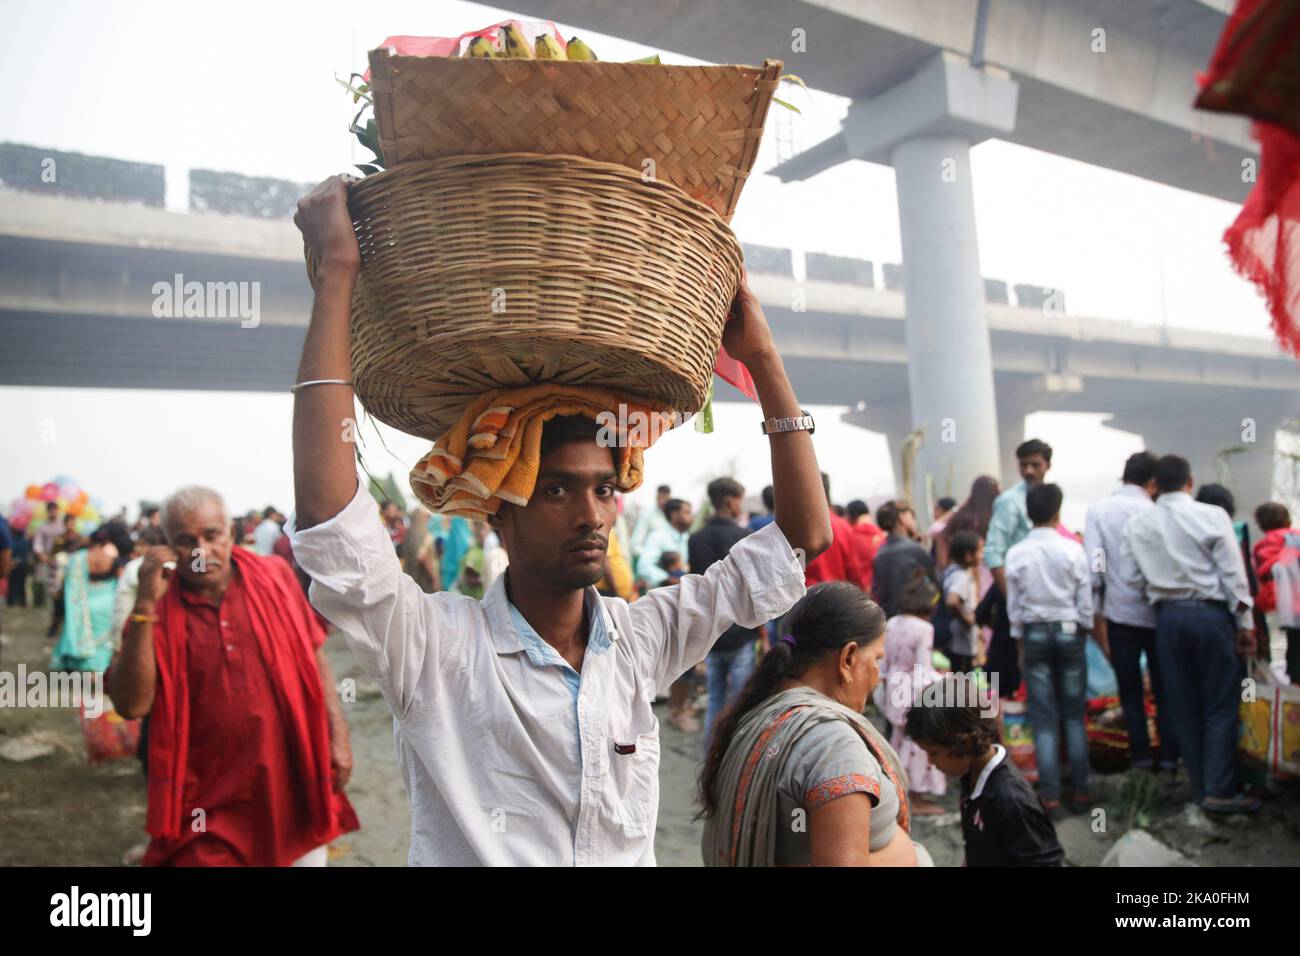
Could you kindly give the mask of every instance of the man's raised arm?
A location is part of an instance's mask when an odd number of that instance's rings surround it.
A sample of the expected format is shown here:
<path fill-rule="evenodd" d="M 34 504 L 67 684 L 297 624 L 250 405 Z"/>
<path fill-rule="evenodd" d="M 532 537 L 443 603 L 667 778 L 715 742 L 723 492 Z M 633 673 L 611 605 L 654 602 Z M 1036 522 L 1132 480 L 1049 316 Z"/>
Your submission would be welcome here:
<path fill-rule="evenodd" d="M 770 434 L 772 481 L 775 502 L 775 521 L 792 547 L 804 551 L 808 562 L 831 546 L 832 533 L 826 496 L 815 454 L 811 435 L 806 430 Z M 724 329 L 723 344 L 727 352 L 747 367 L 755 384 L 764 418 L 798 417 L 803 414 L 775 346 L 770 329 L 757 298 L 743 276 L 730 319 Z"/>
<path fill-rule="evenodd" d="M 360 255 L 347 205 L 347 184 L 338 175 L 323 182 L 299 202 L 295 219 L 317 264 L 314 305 L 298 371 L 298 383 L 325 380 L 351 381 L 350 338 L 350 305 L 359 269 Z M 344 437 L 352 432 L 344 424 L 355 415 L 353 391 L 350 385 L 322 384 L 303 387 L 295 395 L 293 428 L 296 528 L 308 529 L 340 513 L 356 492 L 356 467 L 354 446 Z"/>

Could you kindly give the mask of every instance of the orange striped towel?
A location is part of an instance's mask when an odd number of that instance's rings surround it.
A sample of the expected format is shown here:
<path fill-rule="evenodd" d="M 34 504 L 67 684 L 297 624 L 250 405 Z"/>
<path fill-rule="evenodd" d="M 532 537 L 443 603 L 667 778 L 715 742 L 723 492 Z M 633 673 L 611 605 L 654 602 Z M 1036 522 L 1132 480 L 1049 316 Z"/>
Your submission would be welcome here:
<path fill-rule="evenodd" d="M 524 507 L 532 495 L 540 464 L 540 449 L 544 422 L 556 416 L 585 415 L 606 428 L 605 435 L 616 441 L 618 454 L 617 487 L 626 493 L 638 488 L 642 480 L 643 450 L 677 422 L 671 409 L 643 399 L 632 399 L 609 390 L 591 387 L 550 384 L 487 392 L 468 407 L 458 422 L 411 471 L 410 484 L 418 500 L 433 513 L 456 514 L 480 521 L 497 511 L 503 501 Z"/>

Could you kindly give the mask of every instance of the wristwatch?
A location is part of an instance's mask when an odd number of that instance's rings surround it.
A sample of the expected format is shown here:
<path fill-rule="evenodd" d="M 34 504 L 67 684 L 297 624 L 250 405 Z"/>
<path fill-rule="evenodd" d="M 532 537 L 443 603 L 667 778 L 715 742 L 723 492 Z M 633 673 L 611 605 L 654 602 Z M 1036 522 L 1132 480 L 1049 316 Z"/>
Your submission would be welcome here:
<path fill-rule="evenodd" d="M 771 435 L 777 433 L 797 431 L 807 431 L 811 436 L 815 431 L 815 423 L 813 417 L 805 410 L 801 410 L 801 415 L 796 417 L 770 418 L 764 420 L 760 426 L 764 435 Z"/>

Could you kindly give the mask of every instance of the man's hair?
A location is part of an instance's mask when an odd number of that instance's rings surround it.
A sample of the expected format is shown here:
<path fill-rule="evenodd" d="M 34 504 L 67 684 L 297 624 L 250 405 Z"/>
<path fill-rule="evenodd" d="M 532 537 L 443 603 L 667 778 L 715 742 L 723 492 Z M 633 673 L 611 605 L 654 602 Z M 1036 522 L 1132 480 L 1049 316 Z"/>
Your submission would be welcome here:
<path fill-rule="evenodd" d="M 900 516 L 904 513 L 914 511 L 907 502 L 900 500 L 890 500 L 880 506 L 877 510 L 877 525 L 886 532 L 891 534 L 898 523 Z"/>
<path fill-rule="evenodd" d="M 728 498 L 744 498 L 744 488 L 735 479 L 728 477 L 721 477 L 710 482 L 707 487 L 707 495 L 715 510 L 720 509 L 724 500 Z"/>
<path fill-rule="evenodd" d="M 916 701 L 908 712 L 905 725 L 905 735 L 916 743 L 945 748 L 955 757 L 968 758 L 982 756 L 999 740 L 996 718 L 982 716 L 977 694 L 970 691 L 969 682 L 965 688 L 959 686 L 958 681 L 970 681 L 963 675 L 950 674 L 943 677 L 937 695 L 929 694 Z M 970 701 L 969 705 L 959 706 L 948 703 L 963 700 Z M 924 703 L 926 699 L 942 701 L 941 705 Z"/>
<path fill-rule="evenodd" d="M 271 518 L 278 513 L 277 509 L 273 506 L 268 506 L 262 510 L 262 516 L 263 520 Z"/>
<path fill-rule="evenodd" d="M 832 504 L 830 507 L 833 514 L 840 518 L 844 518 L 846 514 L 844 506 L 837 504 Z"/>
<path fill-rule="evenodd" d="M 1235 499 L 1229 490 L 1221 484 L 1211 483 L 1200 486 L 1195 497 L 1195 501 L 1220 507 L 1231 517 L 1235 517 Z"/>
<path fill-rule="evenodd" d="M 1026 498 L 1026 511 L 1029 518 L 1034 525 L 1046 525 L 1055 516 L 1059 513 L 1063 499 L 1063 493 L 1058 485 L 1051 483 L 1044 483 L 1029 489 Z"/>
<path fill-rule="evenodd" d="M 177 523 L 186 515 L 207 503 L 215 503 L 221 511 L 223 527 L 229 527 L 230 523 L 227 508 L 221 496 L 215 491 L 206 487 L 194 485 L 179 488 L 162 503 L 160 523 L 167 538 L 171 540 Z"/>
<path fill-rule="evenodd" d="M 662 484 L 658 486 L 657 485 L 656 494 L 660 494 L 671 495 L 671 489 L 669 485 L 665 484 Z"/>
<path fill-rule="evenodd" d="M 870 509 L 866 502 L 856 499 L 849 502 L 846 508 L 846 512 L 850 520 L 855 521 L 862 516 L 870 514 Z"/>
<path fill-rule="evenodd" d="M 1265 532 L 1290 527 L 1291 519 L 1288 509 L 1283 504 L 1276 502 L 1267 502 L 1259 506 L 1255 512 L 1255 520 L 1261 530 Z"/>
<path fill-rule="evenodd" d="M 152 547 L 162 545 L 166 542 L 165 535 L 160 527 L 147 526 L 139 532 L 136 539 L 138 543 L 142 543 L 148 547 Z"/>
<path fill-rule="evenodd" d="M 673 551 L 664 551 L 661 555 L 658 561 L 658 567 L 663 570 L 667 571 L 671 569 L 672 565 L 679 563 L 682 559 L 681 553 Z"/>
<path fill-rule="evenodd" d="M 954 563 L 960 563 L 968 556 L 973 555 L 977 552 L 981 542 L 979 534 L 973 531 L 962 531 L 954 535 L 949 542 L 949 552 L 950 560 Z"/>
<path fill-rule="evenodd" d="M 950 497 L 941 497 L 936 503 L 937 508 L 945 513 L 953 510 L 957 505 L 956 500 Z"/>
<path fill-rule="evenodd" d="M 1035 438 L 1027 440 L 1016 448 L 1015 453 L 1017 460 L 1022 460 L 1040 454 L 1049 465 L 1052 457 L 1052 447 L 1045 442 Z"/>
<path fill-rule="evenodd" d="M 1162 493 L 1168 493 L 1182 491 L 1190 480 L 1191 474 L 1190 466 L 1187 460 L 1175 455 L 1165 455 L 1157 460 L 1154 474 L 1158 491 Z"/>
<path fill-rule="evenodd" d="M 1145 485 L 1154 478 L 1158 458 L 1151 451 L 1142 451 L 1133 454 L 1126 461 L 1123 472 L 1122 481 L 1127 484 Z"/>
<path fill-rule="evenodd" d="M 775 509 L 774 489 L 772 485 L 768 485 L 762 489 L 761 496 L 764 506 L 769 513 L 773 513 Z"/>
<path fill-rule="evenodd" d="M 673 498 L 664 504 L 663 508 L 663 512 L 666 518 L 671 522 L 674 515 L 680 510 L 688 505 L 687 501 L 677 498 Z"/>
<path fill-rule="evenodd" d="M 544 422 L 539 457 L 543 458 L 558 447 L 571 442 L 586 441 L 596 442 L 602 427 L 592 418 L 582 415 L 567 415 L 554 417 Z"/>
<path fill-rule="evenodd" d="M 59 507 L 57 502 L 51 501 L 46 503 L 47 514 L 57 514 Z"/>

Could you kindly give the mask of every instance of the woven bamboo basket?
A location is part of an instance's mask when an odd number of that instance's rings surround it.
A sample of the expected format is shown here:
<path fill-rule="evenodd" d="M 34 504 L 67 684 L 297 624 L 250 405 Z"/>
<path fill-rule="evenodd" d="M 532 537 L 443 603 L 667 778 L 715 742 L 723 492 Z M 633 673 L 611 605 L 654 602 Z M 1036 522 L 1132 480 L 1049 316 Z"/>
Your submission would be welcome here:
<path fill-rule="evenodd" d="M 729 222 L 758 151 L 766 115 L 784 64 L 767 59 L 762 66 L 687 66 L 586 61 L 396 56 L 383 48 L 369 52 L 370 80 L 382 151 L 389 168 L 414 160 L 457 155 L 521 152 L 580 156 L 644 171 L 653 160 L 655 178 L 670 182 L 711 207 Z"/>
<path fill-rule="evenodd" d="M 353 377 L 358 397 L 373 416 L 401 430 L 435 440 L 453 425 L 470 401 L 487 390 L 548 382 L 595 385 L 665 402 L 682 413 L 695 413 L 705 401 L 731 300 L 740 277 L 742 253 L 733 233 L 713 210 L 667 182 L 647 181 L 629 167 L 571 156 L 496 154 L 407 162 L 353 184 L 348 195 L 362 260 L 351 316 Z M 308 257 L 308 272 L 315 284 L 315 263 Z"/>

